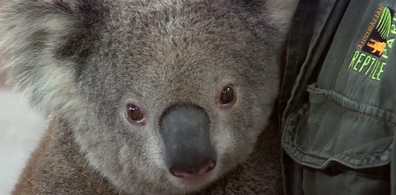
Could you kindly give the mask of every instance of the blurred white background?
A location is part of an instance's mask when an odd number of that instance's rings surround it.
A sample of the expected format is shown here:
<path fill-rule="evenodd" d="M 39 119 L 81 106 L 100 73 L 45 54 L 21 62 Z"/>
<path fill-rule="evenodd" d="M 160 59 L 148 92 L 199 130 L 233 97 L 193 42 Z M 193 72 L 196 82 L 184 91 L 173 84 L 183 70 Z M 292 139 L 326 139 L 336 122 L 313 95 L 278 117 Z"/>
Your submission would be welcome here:
<path fill-rule="evenodd" d="M 28 158 L 30 153 L 36 146 L 45 129 L 46 124 L 43 116 L 34 111 L 30 108 L 20 92 L 12 92 L 10 88 L 5 88 L 3 85 L 3 77 L 0 73 L 0 195 L 9 195 L 19 176 Z"/>

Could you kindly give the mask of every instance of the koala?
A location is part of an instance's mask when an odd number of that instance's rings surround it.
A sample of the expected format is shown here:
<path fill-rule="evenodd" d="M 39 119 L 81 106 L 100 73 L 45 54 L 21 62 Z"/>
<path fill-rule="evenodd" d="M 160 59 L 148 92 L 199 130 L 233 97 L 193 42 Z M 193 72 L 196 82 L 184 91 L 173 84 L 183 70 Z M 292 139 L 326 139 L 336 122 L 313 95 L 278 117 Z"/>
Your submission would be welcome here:
<path fill-rule="evenodd" d="M 282 52 L 297 0 L 79 0 L 2 0 L 0 14 L 0 65 L 10 73 L 8 77 L 17 89 L 23 90 L 32 107 L 44 114 L 51 116 L 47 130 L 26 165 L 12 194 L 20 195 L 37 194 L 88 195 L 96 194 L 109 195 L 167 195 L 200 194 L 211 195 L 228 194 L 283 194 L 282 186 L 280 133 L 272 116 L 280 85 Z"/>

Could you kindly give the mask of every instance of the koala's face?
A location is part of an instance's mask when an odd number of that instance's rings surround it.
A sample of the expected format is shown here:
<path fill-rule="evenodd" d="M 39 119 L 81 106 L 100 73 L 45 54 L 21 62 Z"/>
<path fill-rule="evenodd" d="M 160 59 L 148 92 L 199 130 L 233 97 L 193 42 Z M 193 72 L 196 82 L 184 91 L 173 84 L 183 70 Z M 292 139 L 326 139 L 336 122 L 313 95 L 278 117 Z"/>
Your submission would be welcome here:
<path fill-rule="evenodd" d="M 186 192 L 198 189 L 216 179 L 239 163 L 243 161 L 253 148 L 257 137 L 263 130 L 277 93 L 279 77 L 278 68 L 266 50 L 266 43 L 256 37 L 252 30 L 247 29 L 243 20 L 215 5 L 210 9 L 197 9 L 181 4 L 181 8 L 169 7 L 157 7 L 152 11 L 133 9 L 125 9 L 123 14 L 114 13 L 113 18 L 101 32 L 100 46 L 88 63 L 89 67 L 81 73 L 80 82 L 89 100 L 92 111 L 88 119 L 96 126 L 87 126 L 85 131 L 76 131 L 77 136 L 93 165 L 118 186 L 132 193 L 137 186 L 148 186 L 156 192 Z"/>
<path fill-rule="evenodd" d="M 59 112 L 72 124 L 76 141 L 85 153 L 90 164 L 119 188 L 133 194 L 138 190 L 154 193 L 184 193 L 198 190 L 209 184 L 245 160 L 254 147 L 257 137 L 264 129 L 276 98 L 279 85 L 278 44 L 282 42 L 281 31 L 271 25 L 270 17 L 264 14 L 265 1 L 257 1 L 252 7 L 232 1 L 209 1 L 204 0 L 186 1 L 171 0 L 159 1 L 85 1 L 58 1 L 57 8 L 64 12 L 72 12 L 85 26 L 79 27 L 59 14 L 41 20 L 43 28 L 49 26 L 46 32 L 36 30 L 42 34 L 40 41 L 53 40 L 50 44 L 35 44 L 36 49 L 56 53 L 45 60 L 44 54 L 38 59 L 30 59 L 40 64 L 57 62 L 53 64 L 40 66 L 41 76 L 46 72 L 55 76 L 45 78 L 49 84 L 30 87 L 36 89 L 46 86 L 54 86 L 47 93 L 53 92 L 49 110 L 61 107 Z M 36 17 L 55 7 L 39 8 Z M 63 28 L 48 19 L 52 17 L 63 24 Z M 47 3 L 57 1 L 40 0 Z"/>

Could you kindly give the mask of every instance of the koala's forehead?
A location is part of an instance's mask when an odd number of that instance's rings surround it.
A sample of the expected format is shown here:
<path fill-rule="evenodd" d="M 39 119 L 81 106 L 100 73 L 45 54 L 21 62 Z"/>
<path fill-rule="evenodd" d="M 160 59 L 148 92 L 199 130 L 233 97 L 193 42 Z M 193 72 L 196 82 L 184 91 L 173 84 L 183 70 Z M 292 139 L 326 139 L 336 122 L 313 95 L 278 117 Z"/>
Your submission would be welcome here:
<path fill-rule="evenodd" d="M 203 54 L 214 51 L 218 52 L 223 51 L 221 49 L 230 51 L 236 47 L 241 48 L 244 46 L 239 44 L 243 42 L 250 36 L 244 25 L 235 15 L 224 10 L 219 7 L 214 3 L 201 5 L 200 3 L 186 3 L 190 1 L 174 1 L 174 3 L 179 5 L 167 5 L 168 0 L 161 3 L 154 1 L 148 5 L 123 5 L 122 1 L 116 6 L 109 8 L 110 12 L 101 33 L 103 49 L 107 50 L 109 55 L 115 52 L 124 58 L 133 57 L 138 58 L 139 61 L 147 59 L 160 61 L 171 60 L 182 57 L 186 58 L 190 55 L 201 53 Z M 208 6 L 204 8 L 201 6 Z"/>
<path fill-rule="evenodd" d="M 176 1 L 180 6 L 166 5 L 166 1 L 162 3 L 157 2 L 146 5 L 123 5 L 122 1 L 111 9 L 100 37 L 102 42 L 99 48 L 98 56 L 103 59 L 99 62 L 106 62 L 109 58 L 117 66 L 134 75 L 133 79 L 140 79 L 144 76 L 146 81 L 152 76 L 152 83 L 162 78 L 183 80 L 181 78 L 197 79 L 205 77 L 213 79 L 219 75 L 224 74 L 221 70 L 228 71 L 242 67 L 235 67 L 236 57 L 241 54 L 245 53 L 246 41 L 251 36 L 243 24 L 236 16 L 221 9 L 214 4 L 202 9 L 198 6 L 209 6 L 196 3 L 198 5 L 184 3 L 180 1 Z"/>
<path fill-rule="evenodd" d="M 187 94 L 194 98 L 210 97 L 207 93 L 212 93 L 215 85 L 222 79 L 242 80 L 246 83 L 251 79 L 259 79 L 263 61 L 258 53 L 264 51 L 259 49 L 257 53 L 251 52 L 258 48 L 254 46 L 259 44 L 253 32 L 247 26 L 246 21 L 241 20 L 231 9 L 208 0 L 196 1 L 180 1 L 176 0 L 154 1 L 156 0 L 137 4 L 129 4 L 124 1 L 117 1 L 108 6 L 109 13 L 104 18 L 104 24 L 98 31 L 99 43 L 91 63 L 84 80 L 81 82 L 94 85 L 99 93 L 107 94 L 111 91 L 120 94 L 125 93 L 140 94 L 141 97 L 146 98 L 165 97 L 171 99 L 183 98 Z M 89 74 L 93 71 L 99 72 L 99 74 Z M 168 5 L 169 1 L 176 4 Z"/>

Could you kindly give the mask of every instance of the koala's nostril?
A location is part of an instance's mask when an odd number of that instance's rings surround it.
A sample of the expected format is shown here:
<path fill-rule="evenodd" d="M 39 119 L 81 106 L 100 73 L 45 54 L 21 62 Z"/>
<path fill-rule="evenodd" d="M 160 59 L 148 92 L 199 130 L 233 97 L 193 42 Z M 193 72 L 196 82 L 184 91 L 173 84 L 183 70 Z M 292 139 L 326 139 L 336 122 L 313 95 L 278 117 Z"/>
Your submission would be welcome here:
<path fill-rule="evenodd" d="M 171 167 L 170 170 L 170 172 L 173 176 L 183 178 L 184 176 L 183 177 L 183 172 L 187 173 L 188 175 L 188 172 L 181 169 L 177 167 Z"/>
<path fill-rule="evenodd" d="M 216 163 L 214 160 L 210 159 L 206 161 L 205 161 L 199 169 L 195 170 L 191 169 L 189 170 L 185 170 L 181 168 L 174 166 L 170 168 L 170 173 L 176 177 L 184 178 L 188 178 L 201 176 L 211 171 L 215 168 L 216 164 Z"/>
<path fill-rule="evenodd" d="M 208 161 L 205 167 L 204 166 L 205 173 L 212 171 L 216 166 L 216 161 L 215 161 L 211 159 L 209 160 Z"/>

